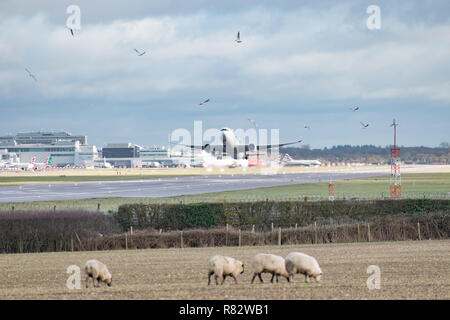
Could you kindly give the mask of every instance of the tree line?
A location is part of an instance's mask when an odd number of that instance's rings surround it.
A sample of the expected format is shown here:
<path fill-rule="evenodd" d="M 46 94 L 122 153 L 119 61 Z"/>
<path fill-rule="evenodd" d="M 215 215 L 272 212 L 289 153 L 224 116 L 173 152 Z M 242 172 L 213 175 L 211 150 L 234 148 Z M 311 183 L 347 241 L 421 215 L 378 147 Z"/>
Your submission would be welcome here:
<path fill-rule="evenodd" d="M 296 147 L 286 147 L 280 149 L 280 153 L 288 153 L 294 159 L 318 159 L 323 161 L 336 162 L 355 162 L 378 163 L 389 163 L 390 155 L 390 149 L 394 146 L 387 146 L 363 145 L 359 146 L 345 145 L 332 146 L 331 148 L 315 149 L 311 149 L 308 144 L 300 148 Z M 450 152 L 449 143 L 443 142 L 437 147 L 427 147 L 423 146 L 411 147 L 400 146 L 400 156 L 403 161 L 408 163 L 423 164 L 446 164 L 450 163 Z"/>

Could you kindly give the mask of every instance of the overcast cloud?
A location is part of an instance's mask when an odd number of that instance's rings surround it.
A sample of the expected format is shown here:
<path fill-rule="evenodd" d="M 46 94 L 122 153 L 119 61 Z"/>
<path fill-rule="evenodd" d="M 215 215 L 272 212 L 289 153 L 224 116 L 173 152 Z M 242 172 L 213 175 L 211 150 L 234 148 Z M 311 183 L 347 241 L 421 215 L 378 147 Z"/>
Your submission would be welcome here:
<path fill-rule="evenodd" d="M 89 142 L 100 146 L 111 141 L 131 141 L 142 145 L 167 144 L 168 135 L 177 128 L 193 130 L 193 120 L 203 120 L 203 128 L 250 128 L 247 118 L 255 119 L 260 128 L 279 128 L 281 142 L 303 137 L 306 144 L 317 147 L 345 144 L 367 144 L 386 145 L 392 142 L 390 123 L 394 117 L 400 122 L 399 144 L 435 146 L 450 139 L 448 120 L 450 115 L 450 25 L 448 1 L 331 1 L 316 3 L 312 1 L 188 1 L 129 1 L 113 4 L 109 1 L 26 1 L 8 1 L 0 3 L 0 134 L 32 130 L 67 130 L 73 133 L 87 134 Z M 67 16 L 66 7 L 76 3 L 81 9 L 81 28 L 73 38 L 65 27 Z M 381 30 L 368 30 L 366 7 L 373 3 L 381 8 Z M 37 77 L 37 83 L 28 76 L 23 68 L 29 68 Z M 138 57 L 132 48 L 147 51 L 145 55 Z M 367 130 L 361 130 L 360 121 L 371 123 Z M 234 41 L 237 31 L 241 32 L 242 44 Z M 197 104 L 207 98 L 212 100 L 201 108 Z M 359 113 L 352 113 L 349 108 L 356 105 L 360 107 Z M 307 122 L 312 130 L 302 129 Z"/>

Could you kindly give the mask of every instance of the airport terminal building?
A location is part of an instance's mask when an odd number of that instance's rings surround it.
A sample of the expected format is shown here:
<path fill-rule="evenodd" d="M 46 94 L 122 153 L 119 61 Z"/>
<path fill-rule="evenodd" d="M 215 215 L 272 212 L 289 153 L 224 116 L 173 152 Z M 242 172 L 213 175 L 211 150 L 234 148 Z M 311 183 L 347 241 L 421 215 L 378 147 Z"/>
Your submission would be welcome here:
<path fill-rule="evenodd" d="M 138 167 L 145 167 L 164 166 L 171 165 L 172 161 L 170 158 L 169 151 L 164 147 L 157 147 L 145 148 L 129 142 L 124 143 L 110 143 L 102 149 L 102 157 L 104 158 L 115 167 L 129 167 L 133 168 Z"/>
<path fill-rule="evenodd" d="M 149 167 L 172 166 L 178 164 L 177 157 L 171 157 L 170 150 L 162 146 L 155 146 L 146 148 L 129 142 L 121 143 L 109 143 L 99 151 L 94 145 L 87 145 L 87 135 L 73 135 L 67 132 L 51 132 L 40 131 L 36 132 L 22 132 L 15 135 L 0 136 L 0 150 L 3 150 L 2 158 L 10 158 L 10 154 L 15 155 L 14 162 L 28 163 L 35 157 L 35 163 L 42 163 L 52 156 L 52 165 L 58 167 L 94 167 L 102 164 L 102 161 L 107 162 L 115 167 L 125 167 L 129 168 L 144 167 Z"/>
<path fill-rule="evenodd" d="M 35 163 L 43 162 L 51 156 L 53 161 L 53 165 L 58 167 L 73 166 L 92 166 L 98 157 L 98 152 L 96 146 L 87 145 L 87 137 L 80 135 L 72 135 L 66 132 L 31 132 L 27 133 L 20 133 L 14 136 L 0 136 L 0 149 L 5 149 L 7 152 L 16 154 L 22 163 L 30 162 L 34 156 L 36 158 Z"/>

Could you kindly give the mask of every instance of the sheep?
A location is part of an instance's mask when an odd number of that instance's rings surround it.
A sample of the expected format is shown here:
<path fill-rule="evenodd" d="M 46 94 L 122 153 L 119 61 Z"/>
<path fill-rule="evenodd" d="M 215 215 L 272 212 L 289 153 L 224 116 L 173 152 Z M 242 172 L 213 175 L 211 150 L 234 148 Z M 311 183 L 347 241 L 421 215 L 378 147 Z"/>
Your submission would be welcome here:
<path fill-rule="evenodd" d="M 111 273 L 107 269 L 106 265 L 97 260 L 93 259 L 87 261 L 84 267 L 86 276 L 86 288 L 88 288 L 88 284 L 89 278 L 92 278 L 94 287 L 98 287 L 100 286 L 100 281 L 104 282 L 105 283 L 109 286 L 111 286 L 112 282 L 112 277 Z M 95 280 L 97 280 L 97 286 L 95 284 Z"/>
<path fill-rule="evenodd" d="M 316 259 L 313 257 L 303 253 L 297 252 L 292 252 L 288 254 L 285 260 L 285 266 L 290 278 L 295 274 L 299 273 L 305 275 L 305 282 L 309 282 L 309 277 L 313 277 L 318 282 L 320 281 L 323 274 Z"/>
<path fill-rule="evenodd" d="M 289 275 L 286 270 L 285 265 L 285 260 L 283 257 L 271 254 L 265 254 L 261 253 L 254 256 L 252 260 L 252 265 L 254 270 L 254 274 L 251 283 L 253 283 L 256 276 L 258 276 L 262 284 L 263 280 L 260 273 L 272 273 L 271 284 L 276 275 L 276 281 L 278 284 L 278 277 L 282 276 L 286 278 L 288 282 L 290 282 Z"/>
<path fill-rule="evenodd" d="M 240 261 L 230 257 L 218 255 L 214 255 L 209 261 L 208 268 L 208 284 L 209 286 L 211 281 L 211 277 L 214 273 L 216 285 L 218 285 L 218 277 L 222 278 L 221 284 L 223 285 L 225 280 L 227 276 L 231 276 L 235 281 L 236 285 L 238 283 L 236 277 L 238 275 L 244 273 L 244 264 Z"/>

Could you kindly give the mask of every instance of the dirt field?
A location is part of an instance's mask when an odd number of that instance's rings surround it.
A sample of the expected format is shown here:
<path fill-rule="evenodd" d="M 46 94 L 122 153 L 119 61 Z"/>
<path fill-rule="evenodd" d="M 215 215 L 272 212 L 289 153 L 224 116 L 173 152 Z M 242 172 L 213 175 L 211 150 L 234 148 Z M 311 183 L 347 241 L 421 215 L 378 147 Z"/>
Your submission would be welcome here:
<path fill-rule="evenodd" d="M 130 250 L 126 251 L 57 253 L 0 255 L 0 299 L 202 299 L 450 299 L 450 240 L 440 241 L 428 241 L 334 244 L 273 247 L 246 247 Z M 283 278 L 279 284 L 270 284 L 270 274 L 263 275 L 265 284 L 257 282 L 250 284 L 252 273 L 250 263 L 251 259 L 256 253 L 265 252 L 285 256 L 292 251 L 302 251 L 316 257 L 324 273 L 321 283 L 314 282 L 305 283 L 303 275 L 297 275 L 290 284 Z M 82 273 L 81 289 L 70 290 L 65 286 L 69 276 L 66 272 L 67 267 L 73 264 L 82 267 L 86 260 L 91 258 L 96 258 L 106 263 L 113 275 L 113 282 L 111 288 L 103 285 L 99 288 L 85 288 L 84 277 Z M 237 286 L 231 278 L 227 278 L 223 286 L 216 286 L 212 277 L 212 285 L 207 286 L 207 260 L 214 254 L 230 255 L 243 261 L 245 265 L 245 273 L 239 276 Z M 381 290 L 367 290 L 366 281 L 370 275 L 365 272 L 369 265 L 378 265 L 381 270 Z"/>

